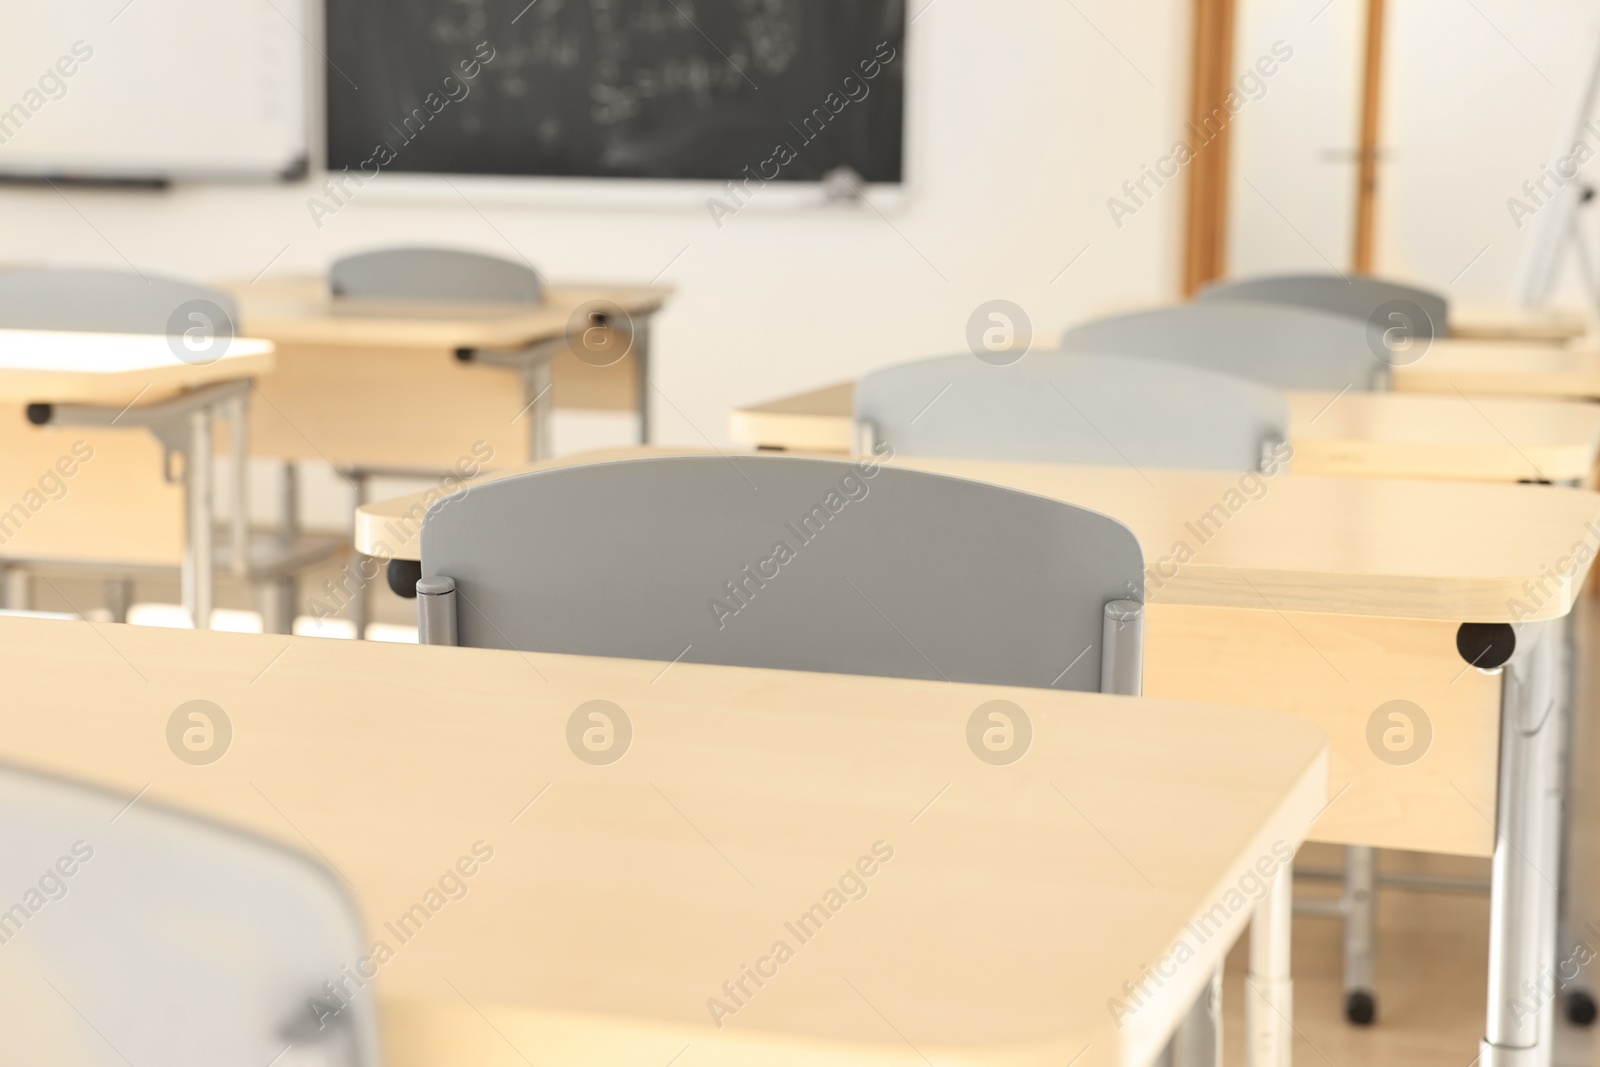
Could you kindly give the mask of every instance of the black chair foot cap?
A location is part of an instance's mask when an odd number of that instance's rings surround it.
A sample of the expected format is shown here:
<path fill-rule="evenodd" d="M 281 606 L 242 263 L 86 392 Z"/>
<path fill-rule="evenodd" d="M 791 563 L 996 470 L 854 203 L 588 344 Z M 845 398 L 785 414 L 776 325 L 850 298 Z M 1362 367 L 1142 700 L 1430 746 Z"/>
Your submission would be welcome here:
<path fill-rule="evenodd" d="M 1361 1026 L 1368 1026 L 1374 1023 L 1376 1015 L 1375 999 L 1370 992 L 1359 990 L 1348 992 L 1346 997 L 1345 1014 L 1350 1023 Z"/>
<path fill-rule="evenodd" d="M 1568 994 L 1565 1007 L 1568 1020 L 1573 1024 L 1580 1027 L 1588 1027 L 1594 1023 L 1600 1010 L 1593 995 L 1585 990 L 1575 990 Z"/>
<path fill-rule="evenodd" d="M 393 559 L 387 563 L 386 574 L 389 587 L 398 596 L 409 599 L 417 597 L 416 584 L 421 576 L 420 561 Z"/>

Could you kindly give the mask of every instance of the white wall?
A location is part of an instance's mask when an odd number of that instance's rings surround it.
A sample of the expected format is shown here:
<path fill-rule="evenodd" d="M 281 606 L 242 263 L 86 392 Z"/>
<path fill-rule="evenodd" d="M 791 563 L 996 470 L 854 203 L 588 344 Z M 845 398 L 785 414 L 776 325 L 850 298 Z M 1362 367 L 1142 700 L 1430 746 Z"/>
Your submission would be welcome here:
<path fill-rule="evenodd" d="M 1532 226 L 1517 227 L 1505 203 L 1548 162 L 1593 44 L 1600 4 L 1593 0 L 1389 0 L 1379 175 L 1377 270 L 1437 288 L 1458 299 L 1502 302 L 1509 298 L 1516 262 Z M 1240 275 L 1280 269 L 1349 270 L 1353 258 L 1354 164 L 1337 157 L 1358 145 L 1365 3 L 1346 0 L 1241 0 L 1237 61 L 1242 67 L 1275 38 L 1290 40 L 1297 51 L 1261 101 L 1251 104 L 1237 119 L 1231 202 L 1234 212 L 1229 271 Z M 1558 295 L 1574 298 L 1578 291 L 1569 268 Z M 1600 220 L 1590 219 L 1591 242 L 1600 243 Z"/>
<path fill-rule="evenodd" d="M 507 253 L 508 242 L 554 279 L 648 281 L 657 276 L 680 290 L 655 332 L 657 399 L 657 440 L 672 443 L 723 442 L 730 406 L 860 374 L 885 362 L 962 349 L 968 316 L 984 301 L 1005 297 L 1023 306 L 1046 333 L 1108 302 L 1173 298 L 1177 290 L 1183 196 L 1181 183 L 1170 184 L 1118 228 L 1105 201 L 1173 142 L 1186 112 L 1189 25 L 1185 0 L 991 0 L 908 0 L 917 16 L 909 40 L 911 198 L 886 219 L 871 211 L 748 209 L 718 228 L 703 205 L 628 209 L 481 202 L 478 211 L 456 199 L 396 203 L 375 183 L 318 230 L 304 205 L 312 187 L 187 187 L 162 194 L 0 189 L 0 259 L 124 265 L 205 279 L 316 271 L 345 250 L 392 242 L 442 242 Z M 71 108 L 71 95 L 51 107 Z"/>
<path fill-rule="evenodd" d="M 1573 101 L 1581 71 L 1593 52 L 1600 5 L 1593 0 L 1474 0 L 1473 5 L 1446 0 L 1398 0 L 1390 30 L 1384 142 L 1393 149 L 1393 162 L 1383 169 L 1379 251 L 1384 270 L 1446 288 L 1454 297 L 1499 300 L 1508 298 L 1518 255 L 1532 226 L 1517 227 L 1505 203 L 1549 161 Z M 1577 293 L 1570 268 L 1565 274 L 1567 293 Z M 1591 138 L 1591 148 L 1600 148 L 1600 138 Z"/>
<path fill-rule="evenodd" d="M 1352 256 L 1365 3 L 1349 0 L 1239 0 L 1235 63 L 1241 73 L 1280 42 L 1294 53 L 1235 119 L 1230 176 L 1230 273 L 1244 275 L 1277 271 L 1347 269 Z"/>

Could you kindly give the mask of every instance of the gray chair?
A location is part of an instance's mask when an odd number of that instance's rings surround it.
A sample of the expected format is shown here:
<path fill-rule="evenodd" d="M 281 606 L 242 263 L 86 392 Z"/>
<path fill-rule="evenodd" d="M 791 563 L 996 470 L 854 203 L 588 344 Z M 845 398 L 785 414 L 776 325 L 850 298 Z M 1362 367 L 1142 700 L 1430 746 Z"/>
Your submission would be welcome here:
<path fill-rule="evenodd" d="M 348 977 L 368 953 L 354 904 L 329 870 L 305 857 L 233 830 L 155 805 L 11 768 L 0 768 L 0 962 L 7 1063 L 63 1063 L 123 1067 L 129 1063 L 195 1067 L 223 1064 L 315 1063 L 335 1067 L 375 1067 L 379 1060 L 374 996 Z"/>
<path fill-rule="evenodd" d="M 329 272 L 330 292 L 337 298 L 384 300 L 402 300 L 539 304 L 544 291 L 539 273 L 526 265 L 478 253 L 448 249 L 423 247 L 382 249 L 343 257 L 333 263 Z"/>
<path fill-rule="evenodd" d="M 1269 386 L 1190 366 L 1140 357 L 1043 351 L 1008 366 L 993 365 L 963 354 L 895 365 L 869 373 L 856 385 L 855 406 L 858 447 L 865 455 L 877 441 L 886 441 L 900 454 L 993 460 L 1220 470 L 1256 470 L 1273 461 L 1288 437 L 1289 413 L 1285 396 Z"/>
<path fill-rule="evenodd" d="M 545 470 L 483 484 L 434 504 L 422 526 L 419 620 L 424 642 L 591 655 L 1135 694 L 1139 691 L 1144 559 L 1134 534 L 1114 519 L 1064 503 L 978 482 L 864 463 L 779 456 L 684 456 L 627 460 Z"/>
<path fill-rule="evenodd" d="M 1346 277 L 1335 274 L 1283 274 L 1219 282 L 1202 290 L 1195 299 L 1203 302 L 1218 301 L 1272 303 L 1324 311 L 1368 322 L 1386 305 L 1398 302 L 1409 304 L 1422 311 L 1429 319 L 1433 336 L 1445 336 L 1448 332 L 1448 301 L 1442 294 L 1391 281 L 1360 275 Z"/>
<path fill-rule="evenodd" d="M 99 269 L 27 269 L 0 270 L 0 328 L 179 336 L 197 324 L 188 316 L 196 310 L 187 305 L 208 301 L 226 317 L 224 322 L 199 323 L 215 335 L 232 334 L 238 311 L 232 297 L 220 291 L 165 277 Z"/>
<path fill-rule="evenodd" d="M 1079 324 L 1064 333 L 1059 347 L 1068 351 L 1137 356 L 1200 367 L 1284 389 L 1381 391 L 1387 388 L 1389 364 L 1377 357 L 1365 323 L 1331 313 L 1268 304 L 1215 301 L 1134 311 Z"/>

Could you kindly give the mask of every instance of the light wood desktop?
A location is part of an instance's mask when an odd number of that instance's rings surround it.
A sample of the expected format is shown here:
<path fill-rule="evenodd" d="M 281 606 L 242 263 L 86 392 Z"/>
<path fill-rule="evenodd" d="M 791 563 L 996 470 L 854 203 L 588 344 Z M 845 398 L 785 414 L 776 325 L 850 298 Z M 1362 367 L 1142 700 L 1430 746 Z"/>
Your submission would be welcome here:
<path fill-rule="evenodd" d="M 1592 484 L 1600 457 L 1600 404 L 1570 401 L 1361 393 L 1289 392 L 1290 433 L 1294 454 L 1292 469 L 1298 474 L 1509 481 L 1532 480 Z M 736 409 L 730 414 L 729 435 L 736 443 L 755 448 L 847 453 L 853 448 L 852 414 L 855 384 L 846 382 Z M 1597 392 L 1600 396 L 1600 371 L 1597 367 Z"/>
<path fill-rule="evenodd" d="M 1249 919 L 1253 900 L 1327 800 L 1327 738 L 1292 718 L 1227 707 L 1025 689 L 635 661 L 0 618 L 0 658 L 13 685 L 0 721 L 0 759 L 106 787 L 135 803 L 177 806 L 275 840 L 334 866 L 359 899 L 370 936 L 394 952 L 377 970 L 387 1063 L 395 1067 L 494 1067 L 525 1063 L 666 1064 L 691 1044 L 693 1065 L 818 1062 L 902 1067 L 912 1062 L 1146 1064 Z M 1009 767 L 979 761 L 965 739 L 974 709 L 995 698 L 1022 706 L 1035 728 L 1028 753 Z M 181 761 L 167 748 L 167 722 L 181 703 L 212 701 L 232 724 L 231 748 L 206 767 Z M 620 705 L 633 726 L 631 748 L 609 766 L 580 761 L 566 738 L 574 710 L 596 698 Z M 881 841 L 865 891 L 803 939 L 787 929 Z M 708 1005 L 748 965 L 768 972 L 718 1028 Z M 394 924 L 481 842 L 475 862 L 397 936 Z M 1108 1007 L 1141 981 L 1150 999 L 1118 1022 Z M 781 966 L 758 962 L 782 939 L 795 955 Z M 1180 942 L 1195 957 L 1172 964 Z"/>
<path fill-rule="evenodd" d="M 0 329 L 0 402 L 22 403 L 35 402 L 98 404 L 150 403 L 185 388 L 261 375 L 273 367 L 273 345 L 266 340 L 239 338 L 230 342 L 225 351 L 212 358 L 191 362 L 179 357 L 165 336 Z"/>
<path fill-rule="evenodd" d="M 1584 335 L 1588 330 L 1588 320 L 1581 309 L 1569 307 L 1522 308 L 1504 304 L 1480 304 L 1469 302 L 1451 301 L 1449 329 L 1453 338 L 1476 340 L 1518 340 L 1550 343 L 1567 341 Z"/>
<path fill-rule="evenodd" d="M 257 455 L 296 459 L 322 459 L 342 468 L 448 470 L 482 442 L 491 447 L 496 465 L 526 462 L 534 458 L 535 414 L 521 372 L 483 358 L 555 344 L 549 402 L 557 406 L 647 412 L 648 325 L 672 291 L 661 287 L 550 287 L 538 306 L 331 300 L 322 278 L 296 277 L 231 286 L 239 305 L 242 330 L 278 343 L 278 364 L 257 384 L 264 401 L 252 421 L 252 449 Z M 628 356 L 609 366 L 591 366 L 560 342 L 570 334 L 574 313 L 599 300 L 631 320 L 635 331 Z M 481 357 L 465 365 L 457 355 L 468 351 Z"/>

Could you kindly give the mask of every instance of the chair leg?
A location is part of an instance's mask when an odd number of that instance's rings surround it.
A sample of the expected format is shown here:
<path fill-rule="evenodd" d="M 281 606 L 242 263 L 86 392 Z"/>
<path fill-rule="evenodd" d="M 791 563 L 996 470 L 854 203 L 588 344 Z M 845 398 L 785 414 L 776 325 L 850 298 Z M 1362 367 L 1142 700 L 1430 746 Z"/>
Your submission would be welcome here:
<path fill-rule="evenodd" d="M 134 584 L 131 578 L 109 578 L 104 581 L 104 598 L 106 607 L 110 615 L 110 621 L 114 623 L 126 623 L 134 592 Z"/>
<path fill-rule="evenodd" d="M 1376 1006 L 1374 993 L 1375 893 L 1376 848 L 1364 846 L 1346 846 L 1345 886 L 1342 906 L 1344 913 L 1344 985 L 1346 1018 L 1353 1024 L 1367 1026 L 1375 1022 Z"/>
<path fill-rule="evenodd" d="M 1575 609 L 1571 623 L 1564 628 L 1562 647 L 1563 704 L 1566 710 L 1562 765 L 1562 784 L 1560 810 L 1560 846 L 1562 879 L 1558 912 L 1557 981 L 1563 993 L 1561 1007 L 1568 1023 L 1579 1028 L 1592 1026 L 1600 1014 L 1587 968 L 1590 950 L 1587 940 L 1580 936 L 1582 918 L 1580 902 L 1590 899 L 1589 866 L 1575 851 L 1573 813 L 1579 799 L 1576 761 L 1590 743 L 1588 732 L 1593 727 L 1586 717 L 1580 676 L 1581 650 L 1590 634 L 1577 631 L 1584 621 Z"/>
<path fill-rule="evenodd" d="M 32 610 L 32 589 L 31 576 L 26 569 L 13 566 L 5 568 L 3 582 L 3 594 L 5 607 L 10 610 Z"/>
<path fill-rule="evenodd" d="M 359 581 L 358 587 L 349 604 L 349 609 L 355 632 L 355 639 L 365 639 L 368 626 L 371 619 L 371 609 L 372 583 L 363 579 Z M 356 563 L 358 576 L 364 573 L 360 563 Z M 356 561 L 364 561 L 366 557 L 356 555 L 351 558 Z M 380 568 L 376 573 L 382 573 Z"/>
<path fill-rule="evenodd" d="M 365 639 L 372 608 L 372 592 L 368 581 L 360 580 L 349 607 L 357 641 Z M 368 502 L 370 483 L 369 477 L 366 472 L 358 470 L 351 473 L 351 479 L 354 491 L 355 507 L 352 513 Z M 358 578 L 364 572 L 356 562 Z M 360 561 L 363 557 L 356 555 L 353 560 Z"/>
<path fill-rule="evenodd" d="M 1569 1024 L 1579 1027 L 1588 1027 L 1594 1024 L 1599 1011 L 1587 974 L 1579 970 L 1575 976 L 1567 980 L 1566 969 L 1575 969 L 1585 957 L 1580 945 L 1580 940 L 1572 931 L 1569 918 L 1563 916 L 1559 922 L 1558 957 L 1562 962 L 1558 967 L 1557 980 L 1562 989 L 1562 1009 Z"/>
<path fill-rule="evenodd" d="M 295 576 L 288 575 L 256 583 L 258 609 L 262 616 L 264 633 L 292 634 L 298 585 Z"/>

